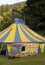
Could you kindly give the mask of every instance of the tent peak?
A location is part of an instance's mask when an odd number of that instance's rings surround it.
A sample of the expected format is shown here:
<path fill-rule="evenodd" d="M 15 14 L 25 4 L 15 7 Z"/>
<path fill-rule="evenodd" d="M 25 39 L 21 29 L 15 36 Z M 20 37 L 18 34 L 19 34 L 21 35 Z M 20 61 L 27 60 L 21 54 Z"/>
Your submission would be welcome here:
<path fill-rule="evenodd" d="M 25 24 L 24 20 L 20 18 L 14 18 L 14 23 L 19 24 Z"/>

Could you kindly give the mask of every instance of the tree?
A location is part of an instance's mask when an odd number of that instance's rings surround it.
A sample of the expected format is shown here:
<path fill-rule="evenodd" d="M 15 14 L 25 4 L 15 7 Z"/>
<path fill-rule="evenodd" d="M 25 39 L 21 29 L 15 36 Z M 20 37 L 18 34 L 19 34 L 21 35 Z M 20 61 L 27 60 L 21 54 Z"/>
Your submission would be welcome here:
<path fill-rule="evenodd" d="M 4 10 L 4 6 L 3 4 L 0 8 L 0 15 L 3 15 Z"/>
<path fill-rule="evenodd" d="M 4 25 L 4 20 L 3 16 L 0 15 L 0 32 L 3 28 L 4 26 L 3 23 Z"/>
<path fill-rule="evenodd" d="M 26 20 L 26 24 L 28 24 L 28 26 L 32 29 L 36 31 L 36 30 L 40 30 L 45 29 L 45 0 L 27 0 L 26 5 L 27 3 L 27 6 L 23 8 L 23 13 L 25 13 L 27 18 L 28 18 L 28 23 Z"/>
<path fill-rule="evenodd" d="M 10 11 L 6 12 L 4 12 L 3 15 L 5 22 L 4 27 L 5 25 L 5 28 L 11 24 L 12 22 L 12 12 Z"/>

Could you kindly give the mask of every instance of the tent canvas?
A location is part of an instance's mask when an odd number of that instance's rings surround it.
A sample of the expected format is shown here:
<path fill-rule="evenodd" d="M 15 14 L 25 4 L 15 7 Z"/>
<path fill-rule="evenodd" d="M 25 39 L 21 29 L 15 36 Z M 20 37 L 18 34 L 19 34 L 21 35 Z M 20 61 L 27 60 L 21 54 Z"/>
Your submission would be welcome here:
<path fill-rule="evenodd" d="M 23 21 L 24 21 L 16 18 L 14 23 L 9 26 L 10 26 L 7 28 L 4 31 L 0 32 L 0 45 L 2 42 L 3 44 L 7 44 L 8 52 L 10 52 L 11 49 L 12 48 L 12 45 L 10 45 L 14 43 L 14 44 L 17 44 L 18 43 L 19 46 L 21 42 L 21 44 L 24 44 L 27 43 L 27 44 L 31 44 L 32 42 L 37 44 L 42 44 L 42 46 L 40 45 L 40 49 L 37 50 L 40 50 L 41 49 L 42 50 L 44 51 L 45 45 L 44 43 L 45 42 L 45 38 L 42 36 L 33 31 L 34 31 L 27 27 Z M 42 46 L 44 46 L 42 47 Z M 17 21 L 16 20 L 17 20 Z M 44 45 L 43 45 L 44 44 Z M 43 48 L 43 49 L 42 48 Z"/>

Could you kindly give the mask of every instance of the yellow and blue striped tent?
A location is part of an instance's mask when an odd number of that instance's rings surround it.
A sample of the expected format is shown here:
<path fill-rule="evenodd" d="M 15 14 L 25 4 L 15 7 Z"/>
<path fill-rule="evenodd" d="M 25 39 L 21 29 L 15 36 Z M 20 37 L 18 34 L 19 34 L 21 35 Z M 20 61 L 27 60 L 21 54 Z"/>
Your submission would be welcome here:
<path fill-rule="evenodd" d="M 13 43 L 15 44 L 18 43 L 18 44 L 21 43 L 33 43 L 31 42 L 36 43 L 41 43 L 42 41 L 42 44 L 40 44 L 41 51 L 42 49 L 44 52 L 45 46 L 44 41 L 45 43 L 45 38 L 35 32 L 26 26 L 26 25 L 22 23 L 21 24 L 19 20 L 18 23 L 16 22 L 12 24 L 7 28 L 3 31 L 1 32 L 0 33 L 0 44 L 3 43 L 5 43 L 9 45 L 7 45 L 8 49 L 9 52 L 12 46 L 10 45 L 8 44 Z M 38 50 L 40 53 L 39 47 Z"/>
<path fill-rule="evenodd" d="M 1 32 L 0 33 L 0 43 L 10 43 L 14 42 L 15 43 L 22 43 L 25 42 L 23 43 L 30 42 L 45 42 L 45 38 L 41 36 L 32 30 L 28 28 L 25 24 L 18 24 L 14 23 L 11 25 L 3 31 Z"/>

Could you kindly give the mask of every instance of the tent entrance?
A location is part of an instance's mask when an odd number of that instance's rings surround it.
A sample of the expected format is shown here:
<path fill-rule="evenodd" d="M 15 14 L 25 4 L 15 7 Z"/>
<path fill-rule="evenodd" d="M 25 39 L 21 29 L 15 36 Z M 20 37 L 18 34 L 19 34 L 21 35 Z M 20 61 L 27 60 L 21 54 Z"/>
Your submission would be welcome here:
<path fill-rule="evenodd" d="M 22 51 L 25 51 L 25 46 L 22 46 Z"/>

